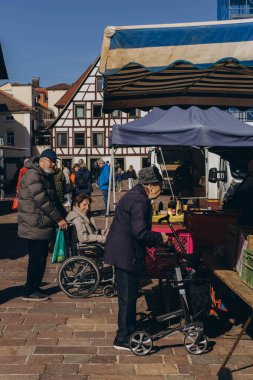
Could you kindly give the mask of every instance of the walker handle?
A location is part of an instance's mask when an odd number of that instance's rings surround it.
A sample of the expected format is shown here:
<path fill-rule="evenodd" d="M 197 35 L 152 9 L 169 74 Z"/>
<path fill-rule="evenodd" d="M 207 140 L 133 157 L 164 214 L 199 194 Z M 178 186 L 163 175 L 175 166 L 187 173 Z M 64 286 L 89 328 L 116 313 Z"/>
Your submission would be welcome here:
<path fill-rule="evenodd" d="M 168 213 L 167 215 L 163 217 L 158 220 L 158 224 L 159 224 L 163 223 L 161 222 L 165 220 L 165 222 L 166 220 L 168 224 L 169 223 L 170 217 L 170 216 Z"/>

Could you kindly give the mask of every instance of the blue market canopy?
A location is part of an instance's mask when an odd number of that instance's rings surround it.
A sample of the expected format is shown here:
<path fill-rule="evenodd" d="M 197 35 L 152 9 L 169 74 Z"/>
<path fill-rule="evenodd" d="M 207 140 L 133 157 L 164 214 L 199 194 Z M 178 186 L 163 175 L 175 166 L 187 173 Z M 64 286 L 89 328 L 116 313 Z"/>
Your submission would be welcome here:
<path fill-rule="evenodd" d="M 123 125 L 114 125 L 111 134 L 111 145 L 116 146 L 188 146 L 211 147 L 253 147 L 253 126 L 243 123 L 226 112 L 214 107 L 204 110 L 194 106 L 184 109 L 175 106 L 167 110 L 163 110 L 159 108 L 155 108 L 144 117 Z"/>
<path fill-rule="evenodd" d="M 119 27 L 109 27 L 105 28 L 101 57 L 100 70 L 104 77 L 104 112 L 111 112 L 117 108 L 126 111 L 133 108 L 149 109 L 155 106 L 166 108 L 176 105 L 183 107 L 194 105 L 201 107 L 216 106 L 220 108 L 226 108 L 232 106 L 243 109 L 253 107 L 253 19 L 242 20 L 181 24 Z"/>
<path fill-rule="evenodd" d="M 0 79 L 8 79 L 8 77 L 6 68 L 3 55 L 1 47 L 1 43 L 0 45 Z"/>

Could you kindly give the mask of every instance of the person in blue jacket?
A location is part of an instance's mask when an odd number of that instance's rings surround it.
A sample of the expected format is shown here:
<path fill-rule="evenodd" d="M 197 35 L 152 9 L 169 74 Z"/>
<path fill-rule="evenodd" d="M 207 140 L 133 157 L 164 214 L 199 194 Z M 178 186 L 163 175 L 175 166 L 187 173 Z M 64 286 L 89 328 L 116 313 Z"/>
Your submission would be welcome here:
<path fill-rule="evenodd" d="M 109 186 L 110 170 L 109 166 L 105 162 L 103 159 L 99 159 L 97 162 L 100 172 L 98 178 L 98 184 L 100 191 L 101 191 L 105 207 L 105 212 L 107 208 L 108 190 Z"/>

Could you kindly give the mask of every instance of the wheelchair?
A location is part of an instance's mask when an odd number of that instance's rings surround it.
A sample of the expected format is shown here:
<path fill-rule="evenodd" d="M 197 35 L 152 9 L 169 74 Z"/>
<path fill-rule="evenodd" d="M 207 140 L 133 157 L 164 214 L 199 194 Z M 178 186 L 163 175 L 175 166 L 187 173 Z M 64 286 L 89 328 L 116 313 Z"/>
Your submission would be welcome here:
<path fill-rule="evenodd" d="M 67 295 L 72 298 L 85 298 L 95 294 L 97 295 L 102 294 L 108 297 L 112 297 L 116 294 L 115 281 L 115 272 L 114 267 L 104 264 L 104 248 L 103 244 L 97 243 L 81 243 L 78 241 L 76 229 L 74 225 L 70 225 L 66 233 L 67 249 L 67 254 L 68 258 L 64 261 L 58 272 L 58 283 L 61 290 Z"/>

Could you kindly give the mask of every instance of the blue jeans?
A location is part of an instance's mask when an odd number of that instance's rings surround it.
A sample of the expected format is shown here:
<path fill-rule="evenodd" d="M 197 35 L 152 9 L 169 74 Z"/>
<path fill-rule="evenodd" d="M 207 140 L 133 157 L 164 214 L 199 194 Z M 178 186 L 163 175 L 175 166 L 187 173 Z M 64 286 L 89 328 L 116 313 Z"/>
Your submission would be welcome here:
<path fill-rule="evenodd" d="M 118 328 L 116 336 L 116 340 L 119 342 L 127 342 L 131 334 L 135 331 L 136 325 L 136 303 L 138 295 L 139 287 L 138 278 L 138 274 L 129 272 L 119 268 L 115 268 L 116 278 L 116 283 L 118 295 Z"/>
<path fill-rule="evenodd" d="M 108 189 L 106 190 L 101 190 L 102 195 L 105 207 L 105 211 L 107 209 L 107 205 L 108 193 Z"/>

